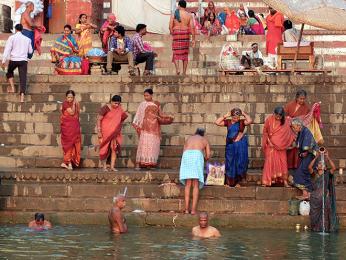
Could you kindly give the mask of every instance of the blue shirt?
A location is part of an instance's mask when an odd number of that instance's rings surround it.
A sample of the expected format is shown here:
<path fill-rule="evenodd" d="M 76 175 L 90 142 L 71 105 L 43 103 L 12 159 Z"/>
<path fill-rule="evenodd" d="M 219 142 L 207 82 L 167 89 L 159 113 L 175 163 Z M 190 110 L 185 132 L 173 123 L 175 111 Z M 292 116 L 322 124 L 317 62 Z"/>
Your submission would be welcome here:
<path fill-rule="evenodd" d="M 125 47 L 124 48 L 126 52 L 132 52 L 133 50 L 133 46 L 132 41 L 128 36 L 124 36 L 124 39 L 123 37 Z M 118 48 L 117 44 L 118 46 L 117 38 L 114 36 L 112 36 L 110 42 L 109 47 L 110 51 L 112 49 L 118 49 Z"/>

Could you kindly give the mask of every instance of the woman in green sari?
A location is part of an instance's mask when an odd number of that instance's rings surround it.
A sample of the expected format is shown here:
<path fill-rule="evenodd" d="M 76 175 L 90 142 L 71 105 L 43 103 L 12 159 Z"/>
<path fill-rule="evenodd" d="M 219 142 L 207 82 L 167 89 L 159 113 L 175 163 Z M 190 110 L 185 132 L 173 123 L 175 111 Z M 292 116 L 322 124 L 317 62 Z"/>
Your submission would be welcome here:
<path fill-rule="evenodd" d="M 317 158 L 322 158 L 322 153 L 321 153 L 313 159 L 309 166 L 309 170 L 311 174 L 315 174 L 312 184 L 313 188 L 310 196 L 310 212 L 311 230 L 317 232 L 333 232 L 337 231 L 338 225 L 338 218 L 336 214 L 336 199 L 333 173 L 335 172 L 336 168 L 334 163 L 330 158 L 328 153 L 326 149 L 324 149 L 324 160 L 317 161 Z M 328 170 L 325 162 L 328 162 L 331 168 Z M 323 218 L 324 220 L 324 226 L 323 223 Z"/>

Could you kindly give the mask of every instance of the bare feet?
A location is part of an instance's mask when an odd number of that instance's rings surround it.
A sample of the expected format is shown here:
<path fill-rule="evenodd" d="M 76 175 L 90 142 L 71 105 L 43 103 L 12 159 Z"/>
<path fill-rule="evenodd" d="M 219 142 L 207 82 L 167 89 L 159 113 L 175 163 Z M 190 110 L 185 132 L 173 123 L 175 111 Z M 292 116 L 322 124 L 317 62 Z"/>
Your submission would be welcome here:
<path fill-rule="evenodd" d="M 20 102 L 23 103 L 24 101 L 24 93 L 21 93 L 20 96 Z"/>
<path fill-rule="evenodd" d="M 191 215 L 196 215 L 196 210 L 191 210 Z"/>
<path fill-rule="evenodd" d="M 61 166 L 63 168 L 68 169 L 68 166 L 64 163 L 62 163 Z"/>
<path fill-rule="evenodd" d="M 108 169 L 105 167 L 103 167 L 103 171 L 106 172 L 108 172 Z"/>
<path fill-rule="evenodd" d="M 284 187 L 289 188 L 290 186 L 287 181 L 284 181 Z"/>
<path fill-rule="evenodd" d="M 70 162 L 67 169 L 70 171 L 74 170 L 73 169 L 72 164 Z"/>
<path fill-rule="evenodd" d="M 185 210 L 184 212 L 185 214 L 189 214 L 189 210 Z"/>
<path fill-rule="evenodd" d="M 240 184 L 236 184 L 235 187 L 237 188 L 242 186 Z"/>
<path fill-rule="evenodd" d="M 9 86 L 7 88 L 7 93 L 15 93 L 15 89 L 13 87 Z"/>
<path fill-rule="evenodd" d="M 118 170 L 114 168 L 111 168 L 111 171 L 116 172 L 118 172 Z"/>

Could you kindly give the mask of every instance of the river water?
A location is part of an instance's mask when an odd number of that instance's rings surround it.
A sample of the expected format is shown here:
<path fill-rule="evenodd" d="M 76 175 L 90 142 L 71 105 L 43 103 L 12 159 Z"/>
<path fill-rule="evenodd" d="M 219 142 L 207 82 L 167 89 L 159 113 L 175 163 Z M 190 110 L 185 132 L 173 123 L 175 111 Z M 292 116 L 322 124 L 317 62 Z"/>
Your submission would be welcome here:
<path fill-rule="evenodd" d="M 106 226 L 56 226 L 50 231 L 32 231 L 21 225 L 9 226 L 0 226 L 0 259 L 84 259 L 168 259 L 304 259 L 346 259 L 346 232 L 340 232 L 336 234 L 322 235 L 305 231 L 297 232 L 293 230 L 283 230 L 221 229 L 222 237 L 218 239 L 211 239 L 197 240 L 192 238 L 190 234 L 191 230 L 186 228 L 130 227 L 130 233 L 123 235 L 116 235 L 110 234 Z"/>

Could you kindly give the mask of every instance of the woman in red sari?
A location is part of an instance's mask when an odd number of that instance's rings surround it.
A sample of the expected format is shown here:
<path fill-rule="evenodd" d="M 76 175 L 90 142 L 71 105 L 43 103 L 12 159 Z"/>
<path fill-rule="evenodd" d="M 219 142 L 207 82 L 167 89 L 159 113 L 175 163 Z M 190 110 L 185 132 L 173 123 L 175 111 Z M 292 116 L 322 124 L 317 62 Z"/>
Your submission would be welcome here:
<path fill-rule="evenodd" d="M 115 166 L 117 153 L 119 153 L 122 142 L 121 130 L 123 122 L 128 116 L 124 111 L 121 105 L 121 97 L 117 95 L 112 97 L 110 104 L 103 106 L 100 110 L 97 121 L 97 129 L 99 141 L 100 145 L 99 152 L 100 159 L 103 164 L 103 170 L 108 172 L 107 165 L 107 159 L 111 156 L 111 171 L 116 171 Z"/>
<path fill-rule="evenodd" d="M 132 125 L 136 130 L 139 137 L 139 142 L 137 150 L 136 161 L 136 168 L 138 171 L 141 167 L 145 168 L 149 168 L 156 167 L 159 155 L 160 150 L 160 146 L 161 134 L 160 125 L 172 123 L 174 117 L 162 114 L 160 107 L 160 103 L 156 101 L 153 101 L 153 89 L 146 89 L 144 92 L 144 97 L 145 101 L 140 104 L 138 108 Z"/>
<path fill-rule="evenodd" d="M 270 186 L 274 183 L 284 183 L 285 187 L 289 186 L 288 185 L 287 180 L 288 176 L 287 157 L 286 150 L 292 145 L 295 136 L 290 127 L 289 118 L 285 118 L 285 113 L 283 107 L 278 107 L 274 109 L 274 114 L 270 116 L 266 119 L 263 131 L 262 142 L 262 149 L 265 156 L 265 160 L 262 177 L 262 186 Z"/>
<path fill-rule="evenodd" d="M 80 108 L 79 104 L 75 99 L 75 92 L 72 90 L 68 90 L 66 93 L 66 100 L 62 103 L 60 122 L 61 120 L 61 142 L 63 150 L 64 156 L 64 161 L 60 166 L 69 170 L 73 170 L 73 166 L 78 167 L 80 163 L 81 139 L 80 125 L 79 118 Z"/>

